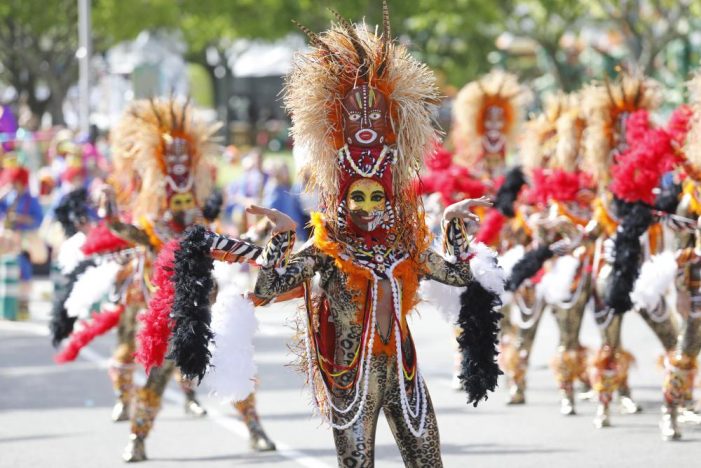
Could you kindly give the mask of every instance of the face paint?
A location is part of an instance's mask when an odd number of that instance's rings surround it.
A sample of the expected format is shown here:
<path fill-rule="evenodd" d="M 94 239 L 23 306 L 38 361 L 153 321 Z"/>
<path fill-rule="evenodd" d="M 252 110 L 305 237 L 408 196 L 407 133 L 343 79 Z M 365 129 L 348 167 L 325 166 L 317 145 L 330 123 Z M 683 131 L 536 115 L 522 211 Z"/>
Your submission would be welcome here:
<path fill-rule="evenodd" d="M 502 154 L 506 141 L 503 131 L 505 123 L 504 120 L 504 111 L 501 107 L 495 106 L 491 106 L 485 110 L 484 123 L 485 132 L 482 138 L 482 143 L 485 154 L 488 155 Z"/>
<path fill-rule="evenodd" d="M 343 99 L 344 114 L 343 129 L 345 142 L 350 145 L 366 147 L 381 145 L 385 142 L 388 124 L 388 109 L 386 97 L 376 89 L 364 84 L 352 89 Z"/>
<path fill-rule="evenodd" d="M 187 141 L 181 138 L 176 137 L 174 138 L 166 139 L 166 152 L 165 157 L 168 175 L 169 174 L 179 177 L 181 177 L 187 173 L 190 160 L 189 149 L 189 145 Z"/>
<path fill-rule="evenodd" d="M 365 231 L 372 232 L 381 223 L 385 213 L 385 206 L 386 198 L 384 189 L 380 183 L 371 179 L 361 179 L 352 183 L 348 189 L 346 201 L 350 215 L 351 221 L 359 228 Z"/>

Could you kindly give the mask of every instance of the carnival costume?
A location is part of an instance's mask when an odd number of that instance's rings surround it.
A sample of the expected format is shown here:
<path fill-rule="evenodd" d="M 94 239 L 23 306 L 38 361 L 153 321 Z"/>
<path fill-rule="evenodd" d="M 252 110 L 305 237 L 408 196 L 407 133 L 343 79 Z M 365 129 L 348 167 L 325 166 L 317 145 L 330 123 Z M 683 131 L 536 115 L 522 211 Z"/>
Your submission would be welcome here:
<path fill-rule="evenodd" d="M 301 331 L 300 351 L 315 404 L 324 419 L 333 427 L 339 466 L 372 466 L 374 462 L 374 436 L 380 410 L 384 411 L 406 466 L 442 467 L 437 421 L 407 324 L 407 316 L 416 305 L 419 280 L 432 280 L 464 289 L 458 321 L 463 331 L 458 339 L 463 353 L 463 386 L 475 404 L 494 388 L 499 371 L 494 361 L 499 299 L 504 284 L 493 255 L 483 249 L 479 255 L 470 249 L 463 218 L 470 218 L 468 207 L 486 203 L 469 199 L 449 208 L 444 222 L 446 259 L 429 248 L 429 235 L 423 219 L 421 203 L 412 186 L 424 154 L 434 148 L 436 135 L 430 118 L 437 98 L 433 74 L 391 39 L 388 12 L 385 4 L 382 35 L 377 35 L 363 24 L 355 25 L 337 15 L 338 22 L 320 36 L 303 27 L 310 39 L 311 51 L 298 56 L 285 85 L 285 103 L 292 116 L 294 143 L 308 149 L 311 188 L 319 191 L 324 211 L 313 215 L 314 238 L 297 253 L 291 253 L 295 238 L 294 223 L 279 212 L 254 207 L 251 212 L 268 216 L 276 226 L 273 237 L 260 254 L 236 240 L 193 229 L 176 252 L 175 297 L 173 303 L 172 355 L 186 375 L 199 378 L 209 369 L 210 315 L 207 299 L 213 258 L 230 262 L 257 260 L 260 270 L 254 292 L 249 296 L 256 305 L 293 296 L 304 296 L 307 311 Z M 195 299 L 179 294 L 183 282 L 197 287 Z M 225 340 L 216 335 L 216 350 Z M 318 276 L 318 286 L 311 283 Z"/>
<path fill-rule="evenodd" d="M 637 310 L 658 338 L 665 350 L 671 351 L 676 343 L 676 328 L 665 300 L 658 300 L 654 309 L 635 304 L 631 297 L 644 260 L 662 252 L 664 248 L 659 219 L 652 210 L 655 202 L 654 189 L 659 185 L 661 176 L 669 167 L 669 160 L 655 144 L 660 138 L 649 123 L 648 111 L 656 107 L 660 100 L 659 86 L 653 81 L 640 76 L 624 74 L 616 81 L 589 87 L 584 93 L 585 112 L 588 118 L 584 153 L 586 166 L 598 183 L 598 198 L 595 202 L 594 217 L 587 229 L 587 238 L 595 244 L 593 295 L 596 319 L 602 333 L 603 344 L 596 354 L 591 367 L 592 386 L 598 395 L 599 404 L 594 422 L 596 427 L 610 426 L 610 404 L 615 392 L 619 393 L 623 412 L 636 413 L 641 409 L 631 398 L 628 383 L 628 369 L 634 358 L 621 346 L 621 327 L 624 312 L 633 309 Z"/>
<path fill-rule="evenodd" d="M 675 231 L 677 239 L 675 247 L 673 268 L 668 270 L 676 275 L 677 305 L 681 323 L 676 347 L 669 351 L 665 359 L 664 400 L 660 425 L 661 435 L 664 440 L 677 440 L 681 438 L 679 423 L 685 421 L 699 423 L 701 419 L 694 411 L 693 388 L 697 370 L 697 360 L 701 345 L 701 314 L 700 310 L 701 272 L 699 256 L 701 252 L 701 205 L 699 201 L 701 174 L 701 160 L 699 156 L 701 137 L 701 76 L 697 74 L 689 84 L 691 106 L 682 106 L 674 112 L 667 127 L 667 133 L 677 156 L 675 178 L 679 184 L 671 194 L 676 206 L 676 215 L 670 217 L 667 224 Z"/>
<path fill-rule="evenodd" d="M 575 96 L 558 95 L 547 100 L 544 112 L 527 124 L 525 137 L 521 150 L 522 162 L 530 180 L 530 186 L 525 197 L 533 212 L 524 222 L 530 241 L 522 258 L 514 265 L 507 289 L 513 291 L 510 310 L 510 317 L 514 332 L 514 342 L 502 355 L 502 365 L 509 380 L 510 400 L 511 404 L 525 402 L 526 377 L 530 353 L 541 317 L 546 310 L 552 311 L 558 324 L 560 338 L 557 355 L 552 364 L 562 393 L 561 410 L 562 414 L 574 414 L 574 381 L 579 379 L 588 387 L 586 363 L 586 350 L 579 344 L 579 331 L 585 307 L 589 299 L 591 255 L 585 246 L 568 255 L 580 243 L 584 228 L 590 217 L 590 198 L 585 195 L 593 192 L 593 180 L 578 168 L 584 122 L 580 115 Z"/>
<path fill-rule="evenodd" d="M 451 140 L 455 148 L 457 162 L 470 168 L 471 174 L 485 185 L 486 191 L 495 201 L 493 209 L 477 211 L 483 221 L 474 239 L 494 248 L 509 260 L 499 262 L 507 274 L 523 250 L 522 246 L 530 241 L 528 228 L 525 223 L 528 207 L 517 199 L 526 181 L 519 165 L 507 170 L 507 159 L 514 151 L 523 118 L 524 108 L 530 99 L 530 92 L 520 84 L 516 76 L 501 70 L 494 70 L 486 75 L 465 85 L 459 92 L 452 106 L 453 124 L 451 131 Z M 504 299 L 504 313 L 501 325 L 500 354 L 500 366 L 510 375 L 505 366 L 504 357 L 513 351 L 514 334 L 509 317 L 510 301 L 508 295 Z M 510 402 L 520 404 L 523 400 L 520 395 L 512 395 Z M 459 366 L 453 372 L 453 384 L 458 383 Z"/>

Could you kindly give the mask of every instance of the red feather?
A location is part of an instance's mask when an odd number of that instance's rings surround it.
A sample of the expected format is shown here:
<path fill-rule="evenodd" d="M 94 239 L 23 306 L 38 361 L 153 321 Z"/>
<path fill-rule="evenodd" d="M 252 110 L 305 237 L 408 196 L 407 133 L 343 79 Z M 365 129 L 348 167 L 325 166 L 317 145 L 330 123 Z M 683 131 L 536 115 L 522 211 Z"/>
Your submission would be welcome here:
<path fill-rule="evenodd" d="M 175 252 L 179 246 L 179 240 L 173 239 L 163 246 L 153 266 L 153 283 L 157 288 L 149 303 L 148 310 L 139 316 L 142 326 L 137 335 L 138 346 L 135 356 L 136 361 L 143 365 L 147 373 L 155 366 L 162 365 L 167 351 L 169 339 L 172 332 L 173 322 L 170 316 L 173 304 L 175 291 L 172 279 L 175 257 Z"/>
<path fill-rule="evenodd" d="M 481 242 L 487 245 L 492 245 L 497 241 L 502 228 L 506 220 L 506 217 L 496 209 L 490 209 L 485 218 L 480 225 L 480 228 L 475 237 L 476 242 Z"/>
<path fill-rule="evenodd" d="M 76 359 L 80 351 L 97 337 L 106 333 L 117 325 L 121 315 L 124 310 L 124 306 L 120 304 L 113 310 L 103 311 L 98 314 L 93 315 L 90 321 L 82 321 L 83 328 L 71 334 L 70 340 L 65 348 L 54 357 L 55 362 L 60 363 L 72 362 Z"/>
<path fill-rule="evenodd" d="M 126 241 L 112 233 L 111 231 L 104 222 L 101 222 L 90 230 L 87 236 L 86 240 L 81 249 L 85 255 L 97 254 L 118 251 L 129 247 L 131 245 Z"/>
<path fill-rule="evenodd" d="M 639 111 L 632 114 L 627 121 L 626 136 L 629 146 L 624 152 L 617 157 L 616 162 L 612 167 L 613 180 L 610 187 L 612 191 L 618 198 L 631 203 L 640 201 L 654 205 L 655 197 L 654 189 L 658 187 L 662 175 L 673 168 L 674 164 L 679 161 L 679 155 L 674 151 L 671 134 L 660 128 L 651 128 L 646 111 Z"/>

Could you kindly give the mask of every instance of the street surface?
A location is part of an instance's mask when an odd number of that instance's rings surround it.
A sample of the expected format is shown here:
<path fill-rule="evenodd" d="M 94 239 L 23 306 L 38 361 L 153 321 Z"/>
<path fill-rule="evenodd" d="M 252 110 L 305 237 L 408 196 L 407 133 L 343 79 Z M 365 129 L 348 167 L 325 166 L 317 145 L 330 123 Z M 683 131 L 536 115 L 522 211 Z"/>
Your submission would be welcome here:
<path fill-rule="evenodd" d="M 684 440 L 673 444 L 660 441 L 658 427 L 662 374 L 658 361 L 662 348 L 638 315 L 625 317 L 623 342 L 638 360 L 629 377 L 634 396 L 645 410 L 641 415 L 613 415 L 613 428 L 595 430 L 592 424 L 595 406 L 592 402 L 579 402 L 577 416 L 560 416 L 558 392 L 548 363 L 556 346 L 557 329 L 551 316 L 543 317 L 531 360 L 527 406 L 506 407 L 504 386 L 478 407 L 466 406 L 464 396 L 449 387 L 453 358 L 451 329 L 431 307 L 423 305 L 411 324 L 419 359 L 437 412 L 445 467 L 683 467 L 700 466 L 701 426 L 683 426 Z M 54 364 L 46 325 L 50 305 L 46 302 L 49 283 L 43 280 L 36 285 L 31 322 L 0 322 L 0 467 L 124 467 L 119 456 L 129 437 L 129 423 L 111 423 L 110 412 L 114 401 L 106 367 L 115 339 L 114 333 L 100 338 L 73 363 L 61 366 Z M 174 383 L 168 391 L 163 409 L 147 442 L 148 461 L 143 468 L 256 466 L 260 467 L 336 467 L 331 431 L 312 415 L 309 395 L 303 387 L 303 377 L 285 365 L 292 359 L 286 348 L 293 330 L 288 326 L 297 306 L 273 306 L 259 310 L 260 329 L 256 341 L 256 356 L 260 378 L 258 409 L 267 432 L 278 445 L 278 452 L 257 455 L 248 449 L 246 430 L 231 407 L 199 393 L 210 414 L 205 419 L 192 419 L 183 413 L 181 393 Z M 376 466 L 381 467 L 404 466 L 383 416 L 377 431 Z M 591 316 L 585 320 L 583 343 L 593 348 L 600 342 Z"/>

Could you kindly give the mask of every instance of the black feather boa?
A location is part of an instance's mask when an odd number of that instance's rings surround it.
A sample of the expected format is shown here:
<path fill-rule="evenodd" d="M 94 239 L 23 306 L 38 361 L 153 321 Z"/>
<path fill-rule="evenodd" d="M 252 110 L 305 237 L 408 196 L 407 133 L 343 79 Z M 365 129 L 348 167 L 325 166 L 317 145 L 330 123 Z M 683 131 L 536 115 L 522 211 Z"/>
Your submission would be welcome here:
<path fill-rule="evenodd" d="M 515 217 L 514 203 L 517 198 L 519 193 L 526 182 L 524 174 L 521 168 L 517 166 L 508 171 L 502 184 L 497 192 L 494 203 L 494 207 L 505 216 L 511 218 Z"/>
<path fill-rule="evenodd" d="M 214 221 L 219 217 L 223 203 L 223 193 L 219 190 L 214 190 L 209 196 L 206 201 L 203 210 L 203 215 L 206 220 L 210 222 Z"/>
<path fill-rule="evenodd" d="M 513 292 L 526 280 L 535 275 L 542 267 L 544 263 L 554 255 L 553 251 L 546 245 L 526 253 L 516 264 L 513 268 L 511 275 L 506 284 L 506 289 Z"/>
<path fill-rule="evenodd" d="M 88 191 L 84 188 L 80 188 L 72 191 L 64 195 L 55 209 L 55 217 L 62 227 L 66 238 L 70 237 L 77 233 L 78 228 L 81 224 L 85 223 L 89 215 Z"/>
<path fill-rule="evenodd" d="M 460 296 L 461 306 L 457 324 L 461 330 L 457 339 L 461 355 L 461 372 L 459 376 L 462 387 L 468 394 L 468 404 L 472 403 L 476 407 L 479 402 L 488 398 L 487 392 L 495 390 L 499 377 L 503 372 L 499 369 L 496 359 L 498 352 L 497 346 L 500 320 L 502 315 L 498 310 L 502 304 L 498 295 L 487 290 L 478 281 L 472 281 Z"/>
<path fill-rule="evenodd" d="M 87 259 L 80 262 L 71 272 L 66 275 L 61 277 L 57 284 L 57 290 L 52 303 L 51 318 L 49 323 L 49 327 L 51 335 L 51 340 L 54 347 L 58 347 L 60 343 L 72 333 L 77 317 L 69 317 L 66 310 L 65 304 L 71 293 L 75 284 L 79 278 L 87 269 L 96 265 L 95 259 Z"/>
<path fill-rule="evenodd" d="M 631 309 L 633 305 L 630 294 L 639 275 L 643 251 L 640 238 L 654 221 L 650 207 L 641 203 L 626 204 L 619 202 L 616 206 L 621 222 L 618 227 L 614 243 L 614 260 L 611 273 L 604 297 L 605 304 L 619 314 L 623 313 Z"/>
<path fill-rule="evenodd" d="M 655 209 L 667 213 L 675 214 L 679 203 L 682 190 L 681 184 L 670 184 L 670 185 L 662 189 L 656 198 L 655 203 Z"/>
<path fill-rule="evenodd" d="M 174 327 L 170 343 L 171 347 L 169 358 L 175 360 L 176 364 L 187 378 L 201 380 L 206 372 L 211 356 L 208 345 L 214 336 L 210 328 L 211 319 L 210 294 L 214 287 L 214 281 L 212 277 L 213 261 L 209 253 L 211 243 L 203 226 L 193 226 L 186 231 L 175 254 L 174 280 L 175 294 L 172 312 Z"/>

